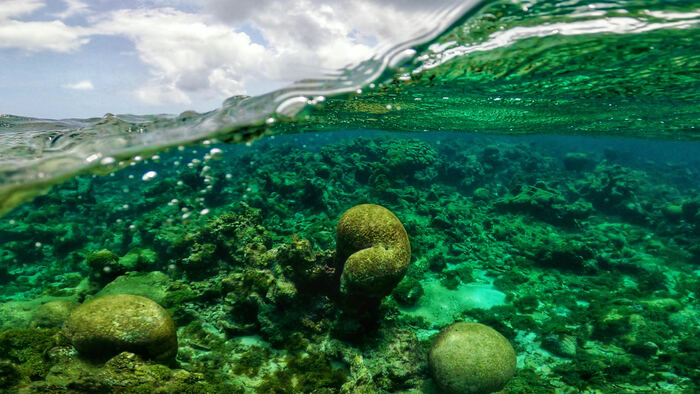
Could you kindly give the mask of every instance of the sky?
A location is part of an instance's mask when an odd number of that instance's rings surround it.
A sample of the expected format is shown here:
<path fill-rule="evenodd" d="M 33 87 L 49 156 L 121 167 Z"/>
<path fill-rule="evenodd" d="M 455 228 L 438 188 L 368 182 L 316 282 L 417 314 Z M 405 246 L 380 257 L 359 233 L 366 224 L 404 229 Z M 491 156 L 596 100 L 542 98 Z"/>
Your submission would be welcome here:
<path fill-rule="evenodd" d="M 434 12 L 436 6 L 451 1 L 392 0 L 126 0 L 0 0 L 0 113 L 54 119 L 102 116 L 106 113 L 154 114 L 163 113 L 177 114 L 186 110 L 207 111 L 219 107 L 225 98 L 235 95 L 258 95 L 284 86 L 298 79 L 315 76 L 367 59 L 389 43 L 401 42 L 426 26 L 428 13 Z"/>

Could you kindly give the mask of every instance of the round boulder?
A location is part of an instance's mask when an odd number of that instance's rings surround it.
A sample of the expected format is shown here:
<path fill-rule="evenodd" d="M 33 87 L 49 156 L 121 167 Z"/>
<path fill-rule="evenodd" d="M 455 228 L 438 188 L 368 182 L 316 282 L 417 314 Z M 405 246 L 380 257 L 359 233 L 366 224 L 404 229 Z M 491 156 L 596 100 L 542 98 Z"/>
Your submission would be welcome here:
<path fill-rule="evenodd" d="M 157 361 L 166 362 L 173 360 L 177 353 L 177 338 L 174 322 L 163 307 L 148 298 L 126 294 L 114 294 L 93 299 L 81 305 L 71 313 L 64 328 L 66 335 L 80 353 L 90 357 L 105 359 L 125 351 L 132 352 Z"/>
<path fill-rule="evenodd" d="M 400 220 L 390 211 L 382 206 L 371 204 L 364 204 L 353 207 L 344 213 L 339 220 L 337 228 L 337 256 L 339 267 L 342 267 L 341 282 L 341 294 L 354 296 L 358 295 L 370 298 L 380 298 L 388 295 L 404 276 L 410 261 L 410 245 L 407 233 Z"/>
<path fill-rule="evenodd" d="M 483 324 L 475 323 L 459 322 L 444 328 L 438 335 L 433 343 L 429 353 L 429 362 L 432 374 L 436 382 L 444 392 L 450 394 L 479 393 L 490 393 L 500 391 L 512 377 L 516 368 L 516 354 L 510 342 L 503 336 L 495 330 Z"/>

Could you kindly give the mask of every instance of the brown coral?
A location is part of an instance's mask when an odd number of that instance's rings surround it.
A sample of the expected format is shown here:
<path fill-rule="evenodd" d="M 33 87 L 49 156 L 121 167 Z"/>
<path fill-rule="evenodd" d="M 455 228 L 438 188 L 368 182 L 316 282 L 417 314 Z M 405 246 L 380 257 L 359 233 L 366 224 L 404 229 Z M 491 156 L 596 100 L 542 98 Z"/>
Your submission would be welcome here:
<path fill-rule="evenodd" d="M 130 351 L 160 361 L 168 362 L 175 358 L 178 349 L 176 332 L 173 320 L 161 306 L 148 298 L 126 294 L 116 294 L 101 297 L 88 301 L 74 310 L 68 318 L 64 332 L 79 352 L 92 357 L 107 358 L 124 351 Z"/>
<path fill-rule="evenodd" d="M 337 225 L 337 261 L 342 269 L 341 280 L 341 293 L 345 295 L 358 295 L 370 298 L 381 298 L 390 293 L 403 277 L 410 261 L 410 245 L 407 233 L 399 219 L 390 211 L 382 206 L 371 204 L 363 204 L 351 208 L 342 215 Z"/>

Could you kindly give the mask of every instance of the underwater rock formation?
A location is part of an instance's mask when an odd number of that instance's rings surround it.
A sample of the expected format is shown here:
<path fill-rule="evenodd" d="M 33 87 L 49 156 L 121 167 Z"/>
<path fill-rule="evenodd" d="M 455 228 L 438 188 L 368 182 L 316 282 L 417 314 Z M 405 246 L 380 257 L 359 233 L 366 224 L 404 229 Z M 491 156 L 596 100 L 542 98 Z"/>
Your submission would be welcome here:
<path fill-rule="evenodd" d="M 442 330 L 433 343 L 429 355 L 430 368 L 437 383 L 448 394 L 479 393 L 489 393 L 501 390 L 512 377 L 516 368 L 516 357 L 514 349 L 508 340 L 495 330 L 483 324 L 475 323 L 459 322 L 451 325 Z"/>
<path fill-rule="evenodd" d="M 72 311 L 79 306 L 76 302 L 69 300 L 55 300 L 47 302 L 39 307 L 32 317 L 31 324 L 32 327 L 43 328 L 56 328 L 61 326 L 66 320 Z"/>
<path fill-rule="evenodd" d="M 341 216 L 337 228 L 337 260 L 342 268 L 341 281 L 341 293 L 347 296 L 361 295 L 368 298 L 378 299 L 388 295 L 401 280 L 406 272 L 410 259 L 410 245 L 406 231 L 398 218 L 390 211 L 382 206 L 371 204 L 361 204 L 350 209 Z"/>
<path fill-rule="evenodd" d="M 0 301 L 0 392 L 29 392 L 382 393 L 443 393 L 430 374 L 427 355 L 437 331 L 456 321 L 475 321 L 493 328 L 516 346 L 519 361 L 516 373 L 501 390 L 508 393 L 597 392 L 698 392 L 700 356 L 699 326 L 700 205 L 696 183 L 700 167 L 643 164 L 645 157 L 612 160 L 598 151 L 586 151 L 597 167 L 567 171 L 561 155 L 578 147 L 548 151 L 540 145 L 503 140 L 423 136 L 419 141 L 399 141 L 358 131 L 359 138 L 340 140 L 325 135 L 283 136 L 246 146 L 220 146 L 228 153 L 226 161 L 210 162 L 207 174 L 223 185 L 220 193 L 206 188 L 203 164 L 184 165 L 205 153 L 200 146 L 163 154 L 160 163 L 143 162 L 107 177 L 82 178 L 62 185 L 0 221 Z M 103 364 L 82 356 L 56 331 L 61 323 L 39 324 L 39 310 L 55 300 L 79 300 L 124 293 L 144 296 L 167 308 L 178 329 L 177 370 L 130 351 L 105 355 Z M 397 215 L 410 238 L 411 264 L 389 297 L 367 299 L 361 293 L 340 298 L 341 261 L 336 258 L 336 226 L 343 211 L 359 203 L 358 198 L 377 203 Z M 64 195 L 89 180 L 98 204 L 63 199 Z M 159 176 L 144 184 L 139 175 L 154 168 Z M 640 208 L 649 222 L 631 213 Z M 424 160 L 417 152 L 436 156 Z"/>
<path fill-rule="evenodd" d="M 80 353 L 97 358 L 106 358 L 124 351 L 130 351 L 163 362 L 171 361 L 177 353 L 177 336 L 173 320 L 163 308 L 152 300 L 140 296 L 124 294 L 116 294 L 97 298 L 89 301 L 77 308 L 70 314 L 64 330 L 65 334 Z"/>

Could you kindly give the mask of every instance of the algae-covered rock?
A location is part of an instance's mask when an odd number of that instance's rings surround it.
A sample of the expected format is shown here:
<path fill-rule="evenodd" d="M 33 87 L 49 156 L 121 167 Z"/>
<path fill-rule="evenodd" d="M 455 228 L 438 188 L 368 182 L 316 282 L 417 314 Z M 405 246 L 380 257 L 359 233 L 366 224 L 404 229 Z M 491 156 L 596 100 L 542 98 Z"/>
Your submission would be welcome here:
<path fill-rule="evenodd" d="M 106 283 L 123 273 L 126 272 L 123 267 L 118 264 L 119 260 L 119 256 L 108 250 L 105 249 L 88 254 L 84 260 L 91 270 L 90 275 L 91 279 L 99 283 Z"/>
<path fill-rule="evenodd" d="M 424 290 L 419 281 L 413 278 L 408 277 L 399 283 L 395 289 L 392 294 L 395 299 L 401 304 L 407 306 L 412 306 L 416 304 L 420 298 L 424 294 Z"/>
<path fill-rule="evenodd" d="M 70 314 L 79 304 L 74 301 L 68 300 L 55 300 L 47 302 L 39 307 L 32 317 L 31 324 L 33 327 L 48 328 L 60 327 Z"/>
<path fill-rule="evenodd" d="M 177 353 L 177 337 L 173 321 L 166 311 L 160 305 L 149 299 L 141 296 L 122 294 L 115 294 L 94 299 L 85 303 L 73 311 L 69 317 L 65 329 L 65 333 L 77 350 L 84 355 L 100 358 L 105 358 L 119 353 L 123 351 L 130 351 L 160 361 L 171 361 Z"/>
<path fill-rule="evenodd" d="M 51 367 L 51 361 L 46 358 L 47 352 L 57 344 L 56 329 L 10 329 L 0 331 L 0 393 L 17 391 L 2 391 L 22 381 L 38 380 L 44 378 Z"/>
<path fill-rule="evenodd" d="M 118 261 L 119 266 L 123 267 L 126 271 L 130 271 L 144 268 L 145 267 L 152 266 L 156 263 L 157 259 L 157 255 L 153 250 L 147 249 L 142 249 L 136 248 L 131 250 L 121 257 Z"/>
<path fill-rule="evenodd" d="M 36 393 L 218 393 L 240 393 L 242 389 L 225 384 L 212 384 L 207 381 L 203 374 L 179 369 L 172 369 L 166 366 L 148 361 L 133 353 L 127 352 L 122 352 L 109 359 L 103 364 L 97 365 L 77 356 L 63 348 L 54 348 L 48 357 L 57 362 L 51 368 L 45 380 L 36 380 L 18 390 L 19 392 Z"/>
<path fill-rule="evenodd" d="M 370 298 L 380 298 L 390 293 L 395 286 L 400 282 L 406 272 L 410 259 L 410 243 L 406 232 L 400 220 L 390 211 L 382 206 L 371 204 L 363 204 L 351 208 L 342 215 L 337 225 L 337 261 L 342 268 L 341 281 L 341 292 L 345 295 L 360 295 Z"/>
<path fill-rule="evenodd" d="M 108 284 L 101 290 L 97 293 L 97 297 L 115 294 L 128 294 L 137 295 L 151 299 L 157 303 L 162 304 L 167 294 L 166 289 L 169 283 L 169 277 L 163 273 L 158 271 L 146 273 L 133 272 L 118 277 Z"/>
<path fill-rule="evenodd" d="M 442 330 L 433 343 L 429 353 L 429 363 L 435 382 L 448 394 L 479 393 L 489 393 L 501 390 L 514 374 L 516 367 L 516 357 L 514 349 L 507 339 L 495 330 L 482 324 L 476 323 L 459 322 L 451 325 Z"/>

